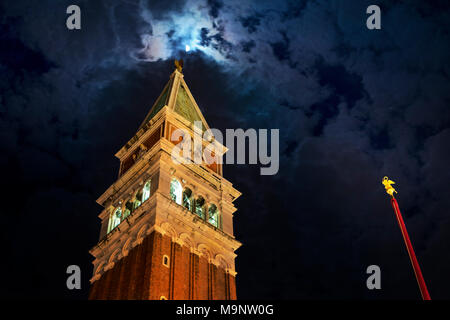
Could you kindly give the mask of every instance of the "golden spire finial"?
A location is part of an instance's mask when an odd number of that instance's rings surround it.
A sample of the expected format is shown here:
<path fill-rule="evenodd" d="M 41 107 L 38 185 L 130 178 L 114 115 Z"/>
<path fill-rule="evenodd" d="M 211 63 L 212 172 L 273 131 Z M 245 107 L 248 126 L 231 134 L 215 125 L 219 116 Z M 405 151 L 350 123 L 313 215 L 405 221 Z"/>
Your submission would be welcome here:
<path fill-rule="evenodd" d="M 183 64 L 183 60 L 181 59 L 179 60 L 175 60 L 174 63 L 177 70 L 181 73 L 182 73 Z"/>
<path fill-rule="evenodd" d="M 397 193 L 397 192 L 392 186 L 392 184 L 395 184 L 395 182 L 391 180 L 386 176 L 385 176 L 382 181 L 382 183 L 385 187 L 387 193 L 393 197 L 393 193 Z"/>

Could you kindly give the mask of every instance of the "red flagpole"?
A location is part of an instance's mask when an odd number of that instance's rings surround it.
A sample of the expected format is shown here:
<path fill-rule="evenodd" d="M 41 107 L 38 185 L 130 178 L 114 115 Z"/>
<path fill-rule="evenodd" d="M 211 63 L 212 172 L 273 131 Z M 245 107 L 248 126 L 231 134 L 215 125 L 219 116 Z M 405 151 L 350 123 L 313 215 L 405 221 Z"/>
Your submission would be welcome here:
<path fill-rule="evenodd" d="M 428 292 L 426 284 L 423 276 L 417 259 L 414 251 L 404 222 L 397 202 L 394 196 L 392 194 L 391 203 L 396 215 L 397 220 L 399 224 L 403 237 L 414 271 L 420 290 L 423 300 L 432 300 Z"/>

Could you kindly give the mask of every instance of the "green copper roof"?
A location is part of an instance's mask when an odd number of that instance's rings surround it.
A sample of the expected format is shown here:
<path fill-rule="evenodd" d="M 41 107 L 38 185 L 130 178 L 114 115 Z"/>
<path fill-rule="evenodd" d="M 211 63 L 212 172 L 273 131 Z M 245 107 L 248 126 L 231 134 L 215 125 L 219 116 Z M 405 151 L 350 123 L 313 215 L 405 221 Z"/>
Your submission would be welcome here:
<path fill-rule="evenodd" d="M 173 110 L 194 124 L 195 121 L 200 121 L 202 124 L 202 131 L 205 131 L 206 129 L 199 114 L 197 112 L 186 90 L 183 85 L 180 85 L 178 91 L 175 106 Z"/>
<path fill-rule="evenodd" d="M 190 97 L 186 85 L 183 80 L 174 82 L 175 77 L 171 77 L 171 78 L 158 99 L 150 111 L 145 118 L 144 122 L 141 124 L 140 129 L 153 118 L 163 107 L 169 103 L 170 95 L 176 93 L 176 98 L 174 103 L 173 110 L 180 115 L 193 124 L 195 124 L 195 121 L 200 121 L 202 124 L 202 131 L 205 131 L 207 125 L 202 121 L 202 117 L 196 106 L 194 101 Z M 178 89 L 177 91 L 173 84 L 177 83 Z"/>
<path fill-rule="evenodd" d="M 167 85 L 160 97 L 157 101 L 156 103 L 149 114 L 148 114 L 143 123 L 144 124 L 146 123 L 152 118 L 167 104 L 168 94 L 170 90 L 170 85 Z"/>

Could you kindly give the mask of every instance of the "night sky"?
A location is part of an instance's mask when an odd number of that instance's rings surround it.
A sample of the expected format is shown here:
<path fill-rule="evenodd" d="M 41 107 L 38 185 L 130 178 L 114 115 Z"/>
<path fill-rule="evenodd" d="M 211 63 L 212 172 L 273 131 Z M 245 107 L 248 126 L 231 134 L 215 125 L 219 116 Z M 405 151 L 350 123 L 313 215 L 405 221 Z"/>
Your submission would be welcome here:
<path fill-rule="evenodd" d="M 185 59 L 184 77 L 211 128 L 280 129 L 280 169 L 276 176 L 260 176 L 260 165 L 225 165 L 224 175 L 243 195 L 234 203 L 238 209 L 234 219 L 235 237 L 244 244 L 237 252 L 237 294 L 239 299 L 420 299 L 420 294 L 389 199 L 380 181 L 386 175 L 396 182 L 398 200 L 432 298 L 450 300 L 450 35 L 450 1 L 379 1 L 192 1 L 120 0 L 89 1 L 1 1 L 0 5 L 0 163 L 2 168 L 0 293 L 2 297 L 86 299 L 92 270 L 90 250 L 98 241 L 101 208 L 95 201 L 118 177 L 119 161 L 113 156 L 134 134 L 171 75 L 174 58 Z M 82 291 L 66 289 L 66 268 L 73 263 L 82 269 Z M 66 29 L 66 8 L 72 3 L 81 6 L 81 30 Z M 381 7 L 381 30 L 366 29 L 366 8 L 373 3 Z M 366 268 L 373 263 L 381 268 L 381 290 L 366 289 Z"/>

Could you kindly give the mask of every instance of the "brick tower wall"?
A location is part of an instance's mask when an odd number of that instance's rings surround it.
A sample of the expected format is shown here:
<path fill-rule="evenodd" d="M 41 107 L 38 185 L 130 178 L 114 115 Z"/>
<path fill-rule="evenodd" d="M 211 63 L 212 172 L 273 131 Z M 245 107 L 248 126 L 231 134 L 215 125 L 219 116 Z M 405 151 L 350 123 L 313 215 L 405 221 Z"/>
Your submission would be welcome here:
<path fill-rule="evenodd" d="M 173 241 L 170 237 L 154 231 L 145 238 L 142 243 L 131 250 L 128 255 L 117 262 L 112 269 L 107 271 L 97 280 L 92 283 L 89 294 L 89 300 L 141 299 L 146 300 L 158 300 L 163 296 L 168 299 L 179 300 L 236 300 L 235 278 L 223 269 L 212 264 L 203 256 L 192 253 L 189 248 Z M 163 255 L 169 256 L 169 268 L 163 265 Z"/>

